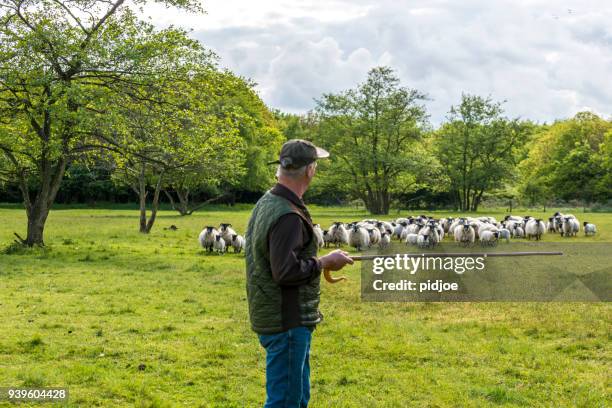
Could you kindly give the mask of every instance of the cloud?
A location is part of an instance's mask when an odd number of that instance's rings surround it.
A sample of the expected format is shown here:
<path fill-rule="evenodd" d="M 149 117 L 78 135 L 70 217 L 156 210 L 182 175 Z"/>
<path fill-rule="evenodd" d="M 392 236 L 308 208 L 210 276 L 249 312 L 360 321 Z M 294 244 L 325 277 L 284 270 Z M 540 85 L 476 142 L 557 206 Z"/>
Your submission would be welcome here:
<path fill-rule="evenodd" d="M 607 0 L 563 1 L 530 0 L 466 1 L 419 0 L 404 2 L 390 1 L 268 1 L 260 2 L 211 0 L 204 3 L 208 11 L 207 16 L 187 17 L 164 9 L 163 16 L 153 8 L 147 9 L 157 24 L 186 25 L 194 29 L 193 35 L 220 55 L 222 65 L 257 82 L 259 91 L 266 104 L 290 112 L 306 112 L 314 106 L 314 99 L 325 93 L 348 89 L 364 81 L 369 69 L 378 65 L 389 65 L 396 70 L 404 85 L 427 93 L 431 99 L 426 103 L 434 124 L 441 123 L 452 104 L 458 103 L 462 92 L 483 95 L 506 101 L 506 114 L 541 121 L 549 121 L 570 116 L 586 108 L 609 117 L 612 113 L 612 93 L 609 89 L 609 74 L 612 70 L 612 6 Z"/>

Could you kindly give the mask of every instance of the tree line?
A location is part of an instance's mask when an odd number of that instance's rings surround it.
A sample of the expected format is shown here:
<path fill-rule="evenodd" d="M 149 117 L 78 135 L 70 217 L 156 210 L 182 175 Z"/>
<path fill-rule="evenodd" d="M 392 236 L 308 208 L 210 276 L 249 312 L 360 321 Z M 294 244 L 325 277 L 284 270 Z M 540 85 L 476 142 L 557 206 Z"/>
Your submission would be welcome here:
<path fill-rule="evenodd" d="M 14 233 L 19 243 L 30 246 L 43 244 L 45 222 L 54 203 L 75 191 L 86 197 L 102 196 L 112 200 L 136 198 L 139 206 L 139 230 L 146 234 L 153 228 L 162 199 L 182 215 L 189 215 L 204 204 L 220 200 L 233 201 L 236 196 L 255 198 L 273 183 L 273 169 L 265 164 L 276 157 L 282 143 L 289 138 L 309 138 L 332 152 L 331 159 L 320 163 L 318 176 L 307 198 L 324 203 L 345 203 L 358 199 L 373 214 L 387 214 L 392 206 L 402 206 L 425 195 L 433 203 L 444 203 L 460 210 L 476 211 L 486 196 L 521 197 L 540 204 L 556 198 L 609 201 L 612 189 L 612 123 L 589 113 L 580 113 L 574 118 L 545 125 L 505 116 L 502 103 L 484 97 L 465 94 L 456 106 L 451 107 L 446 121 L 435 130 L 428 121 L 425 92 L 405 87 L 390 67 L 373 68 L 364 82 L 344 92 L 322 95 L 307 115 L 293 115 L 269 110 L 254 91 L 254 83 L 216 65 L 218 58 L 185 31 L 174 27 L 159 29 L 138 18 L 134 8 L 146 1 L 96 0 L 85 2 L 63 0 L 8 0 L 0 3 L 0 201 L 5 201 L 8 192 L 18 192 L 27 214 L 26 234 Z M 160 2 L 189 11 L 202 11 L 196 0 L 169 0 Z"/>

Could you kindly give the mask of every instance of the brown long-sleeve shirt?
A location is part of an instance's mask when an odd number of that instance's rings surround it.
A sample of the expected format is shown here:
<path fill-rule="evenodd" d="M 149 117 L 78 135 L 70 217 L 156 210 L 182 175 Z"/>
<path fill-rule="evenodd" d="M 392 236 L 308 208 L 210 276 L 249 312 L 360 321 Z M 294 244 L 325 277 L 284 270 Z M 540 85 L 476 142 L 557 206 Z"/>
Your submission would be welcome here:
<path fill-rule="evenodd" d="M 273 278 L 281 288 L 283 320 L 283 325 L 286 330 L 300 325 L 299 306 L 299 286 L 307 283 L 321 274 L 321 265 L 319 260 L 315 257 L 304 259 L 297 258 L 299 253 L 311 240 L 317 238 L 311 233 L 312 229 L 305 226 L 304 221 L 299 215 L 292 213 L 283 216 L 275 223 L 269 232 L 268 239 L 270 262 Z M 298 208 L 307 219 L 311 220 L 310 215 L 302 200 L 289 189 L 281 184 L 277 184 L 272 188 L 271 193 L 282 197 L 288 200 Z"/>

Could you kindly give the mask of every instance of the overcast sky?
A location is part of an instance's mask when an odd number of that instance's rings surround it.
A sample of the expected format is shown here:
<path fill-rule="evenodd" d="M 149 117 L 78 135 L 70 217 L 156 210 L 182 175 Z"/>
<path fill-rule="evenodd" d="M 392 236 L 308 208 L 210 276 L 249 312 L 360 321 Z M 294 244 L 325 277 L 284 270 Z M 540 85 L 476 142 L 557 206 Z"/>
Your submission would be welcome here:
<path fill-rule="evenodd" d="M 313 108 L 315 99 L 324 93 L 342 91 L 363 82 L 369 69 L 378 65 L 388 65 L 395 69 L 405 86 L 425 92 L 432 99 L 426 103 L 433 124 L 439 124 L 445 117 L 451 105 L 458 103 L 462 92 L 492 97 L 497 100 L 507 100 L 505 106 L 508 116 L 527 118 L 543 122 L 572 116 L 580 110 L 591 110 L 608 118 L 612 116 L 612 0 L 557 1 L 553 0 L 434 0 L 420 1 L 382 0 L 378 1 L 356 0 L 277 0 L 209 0 L 204 3 L 207 15 L 188 15 L 156 6 L 149 6 L 144 10 L 160 28 L 172 24 L 193 29 L 193 35 L 220 56 L 220 65 L 256 81 L 259 94 L 270 107 L 302 114 Z"/>

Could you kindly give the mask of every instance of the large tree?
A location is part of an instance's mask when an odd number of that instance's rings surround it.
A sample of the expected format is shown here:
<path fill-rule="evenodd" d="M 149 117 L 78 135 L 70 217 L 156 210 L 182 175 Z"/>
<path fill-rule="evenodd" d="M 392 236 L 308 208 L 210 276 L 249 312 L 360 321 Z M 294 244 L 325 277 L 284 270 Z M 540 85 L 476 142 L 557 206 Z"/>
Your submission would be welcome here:
<path fill-rule="evenodd" d="M 577 113 L 574 118 L 556 122 L 549 126 L 544 126 L 534 136 L 529 146 L 529 154 L 519 165 L 521 175 L 520 190 L 529 201 L 544 203 L 551 199 L 572 200 L 579 200 L 585 203 L 599 201 L 603 202 L 612 199 L 612 157 L 610 148 L 612 139 L 612 123 L 588 112 Z"/>
<path fill-rule="evenodd" d="M 494 102 L 489 98 L 464 94 L 460 104 L 451 108 L 448 121 L 437 131 L 435 144 L 438 157 L 450 182 L 450 189 L 455 197 L 457 210 L 466 211 L 477 211 L 485 193 L 503 187 L 504 183 L 514 177 L 516 161 L 530 133 L 531 124 L 504 118 L 501 103 Z"/>
<path fill-rule="evenodd" d="M 427 116 L 421 101 L 425 100 L 425 95 L 416 90 L 403 87 L 392 69 L 388 67 L 378 67 L 369 71 L 367 80 L 356 88 L 336 94 L 325 94 L 317 103 L 315 111 L 319 124 L 318 141 L 321 145 L 331 151 L 332 168 L 337 178 L 341 178 L 343 183 L 350 187 L 352 194 L 364 202 L 368 210 L 374 214 L 387 214 L 389 210 L 391 191 L 403 174 L 415 172 L 420 165 L 418 155 L 412 151 L 420 138 L 423 128 L 427 126 Z"/>
<path fill-rule="evenodd" d="M 9 174 L 19 185 L 27 215 L 27 236 L 18 240 L 27 245 L 44 245 L 43 234 L 46 221 L 68 165 L 86 151 L 99 148 L 96 118 L 102 109 L 111 116 L 112 106 L 101 104 L 107 94 L 133 92 L 143 80 L 152 79 L 160 72 L 170 72 L 195 58 L 200 58 L 201 51 L 198 43 L 187 38 L 184 32 L 172 28 L 155 32 L 152 25 L 138 20 L 124 0 L 2 0 L 0 6 L 0 153 L 10 164 Z M 200 9 L 196 0 L 168 0 L 159 2 L 192 10 Z M 145 2 L 133 0 L 132 5 Z"/>
<path fill-rule="evenodd" d="M 181 206 L 183 196 L 180 192 L 188 188 L 193 181 L 228 179 L 242 175 L 243 142 L 238 135 L 238 117 L 233 110 L 219 109 L 215 101 L 223 92 L 223 87 L 211 80 L 218 75 L 213 69 L 206 69 L 182 81 L 174 75 L 172 88 L 162 92 L 154 84 L 146 93 L 142 91 L 139 98 L 129 97 L 122 101 L 116 100 L 117 118 L 101 137 L 115 155 L 118 167 L 115 173 L 116 179 L 130 186 L 139 198 L 140 220 L 140 232 L 149 233 L 154 225 L 158 209 L 160 194 L 164 187 L 173 186 L 178 189 Z M 151 213 L 147 216 L 147 199 L 151 191 Z"/>

